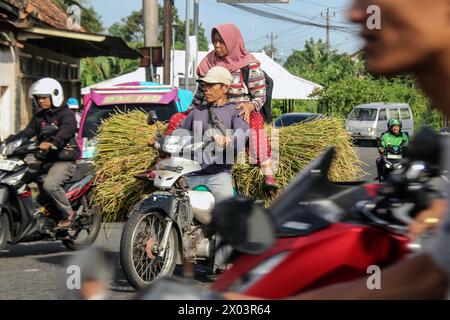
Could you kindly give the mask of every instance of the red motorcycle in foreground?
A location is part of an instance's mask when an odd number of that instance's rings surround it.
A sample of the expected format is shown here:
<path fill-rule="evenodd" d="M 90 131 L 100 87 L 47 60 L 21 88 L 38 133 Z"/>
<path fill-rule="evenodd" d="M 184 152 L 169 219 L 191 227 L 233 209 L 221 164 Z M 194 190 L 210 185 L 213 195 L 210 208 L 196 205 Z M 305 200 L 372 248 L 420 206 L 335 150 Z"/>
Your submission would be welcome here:
<path fill-rule="evenodd" d="M 229 259 L 233 266 L 222 274 L 212 286 L 209 297 L 218 299 L 217 293 L 231 291 L 257 297 L 273 299 L 285 298 L 317 288 L 362 277 L 368 277 L 372 272 L 371 266 L 382 268 L 401 260 L 407 255 L 421 249 L 419 244 L 410 242 L 406 235 L 408 225 L 416 214 L 426 208 L 431 195 L 435 192 L 428 182 L 440 173 L 436 165 L 410 157 L 401 172 L 394 172 L 385 184 L 343 183 L 333 183 L 329 181 L 328 174 L 334 154 L 334 149 L 329 149 L 297 177 L 267 210 L 250 200 L 238 197 L 217 205 L 213 213 L 213 223 L 221 237 L 224 244 L 232 246 L 234 251 Z M 160 283 L 141 295 L 141 299 L 179 299 L 188 289 L 191 299 L 194 291 L 175 278 Z M 194 298 L 208 298 L 203 291 L 197 289 L 198 293 Z"/>

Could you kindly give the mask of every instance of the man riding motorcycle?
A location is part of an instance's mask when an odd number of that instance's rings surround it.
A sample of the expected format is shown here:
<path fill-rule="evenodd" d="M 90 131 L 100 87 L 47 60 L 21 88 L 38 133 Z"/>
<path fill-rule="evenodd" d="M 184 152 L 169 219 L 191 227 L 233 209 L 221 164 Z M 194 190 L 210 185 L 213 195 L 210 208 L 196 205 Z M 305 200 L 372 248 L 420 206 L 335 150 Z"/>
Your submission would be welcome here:
<path fill-rule="evenodd" d="M 239 114 L 235 104 L 228 102 L 227 95 L 232 78 L 230 72 L 226 69 L 222 67 L 212 67 L 204 77 L 197 80 L 205 83 L 205 98 L 209 105 L 192 110 L 180 125 L 178 129 L 173 132 L 172 135 L 182 135 L 183 131 L 187 130 L 199 136 L 211 136 L 214 140 L 217 147 L 223 148 L 223 152 L 202 152 L 200 161 L 202 170 L 194 175 L 188 176 L 188 183 L 191 188 L 202 185 L 207 187 L 214 196 L 216 203 L 233 196 L 233 192 L 231 170 L 234 160 L 234 155 L 245 147 L 246 136 L 249 126 Z M 230 129 L 231 136 L 227 134 Z"/>
<path fill-rule="evenodd" d="M 380 155 L 376 160 L 377 172 L 378 176 L 377 179 L 384 176 L 383 172 L 384 160 L 384 154 L 389 151 L 390 148 L 395 147 L 401 148 L 401 147 L 409 144 L 409 138 L 407 133 L 401 131 L 402 125 L 401 121 L 395 118 L 391 118 L 388 123 L 388 131 L 382 134 L 380 138 L 379 144 L 378 151 Z"/>
<path fill-rule="evenodd" d="M 195 155 L 201 165 L 202 170 L 186 177 L 190 188 L 201 186 L 207 187 L 214 197 L 216 204 L 233 196 L 233 190 L 231 170 L 236 154 L 245 148 L 249 126 L 236 108 L 236 104 L 228 102 L 227 93 L 231 85 L 232 77 L 230 73 L 226 68 L 218 66 L 210 69 L 205 76 L 197 80 L 205 83 L 205 100 L 209 103 L 195 109 L 183 120 L 178 129 L 174 131 L 171 135 L 183 135 L 183 131 L 193 132 L 194 137 L 210 137 L 215 141 L 216 149 L 212 150 L 204 150 Z M 215 263 L 217 272 L 223 271 L 226 267 L 226 257 L 229 253 L 230 249 L 225 247 L 217 250 Z"/>
<path fill-rule="evenodd" d="M 75 218 L 75 213 L 72 208 L 63 187 L 72 177 L 76 170 L 76 160 L 80 155 L 80 150 L 74 138 L 77 130 L 77 122 L 74 114 L 64 103 L 63 88 L 59 82 L 51 78 L 43 78 L 32 84 L 28 96 L 33 100 L 33 104 L 40 109 L 32 118 L 26 128 L 14 135 L 7 138 L 6 142 L 22 137 L 29 139 L 36 137 L 40 151 L 38 155 L 30 154 L 25 157 L 24 161 L 28 164 L 29 168 L 21 180 L 23 184 L 22 189 L 28 184 L 34 181 L 40 175 L 47 172 L 40 193 L 40 198 L 45 193 L 59 212 L 61 220 L 56 228 L 63 229 L 70 228 Z M 56 130 L 49 136 L 41 136 L 41 131 L 48 126 L 54 126 Z"/>

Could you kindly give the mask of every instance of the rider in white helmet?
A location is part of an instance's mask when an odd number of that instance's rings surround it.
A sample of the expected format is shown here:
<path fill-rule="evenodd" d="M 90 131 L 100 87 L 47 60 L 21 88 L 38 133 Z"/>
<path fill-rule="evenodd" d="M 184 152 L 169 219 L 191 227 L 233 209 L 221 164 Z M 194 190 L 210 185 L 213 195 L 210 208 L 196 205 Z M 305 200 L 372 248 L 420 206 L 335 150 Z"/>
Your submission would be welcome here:
<path fill-rule="evenodd" d="M 35 114 L 26 128 L 8 139 L 14 139 L 20 136 L 24 136 L 30 139 L 36 136 L 39 143 L 40 153 L 37 155 L 31 154 L 24 158 L 30 168 L 21 180 L 25 185 L 31 183 L 40 175 L 46 172 L 48 173 L 43 184 L 43 188 L 61 214 L 58 227 L 62 229 L 70 228 L 75 218 L 75 214 L 63 189 L 64 184 L 68 182 L 74 174 L 76 169 L 76 160 L 80 155 L 80 150 L 74 138 L 77 130 L 77 124 L 74 113 L 64 103 L 64 95 L 62 86 L 59 82 L 51 78 L 43 78 L 32 84 L 29 92 L 29 96 L 40 110 Z M 48 126 L 53 126 L 53 133 L 42 137 L 41 131 Z M 42 189 L 40 193 L 42 196 Z"/>

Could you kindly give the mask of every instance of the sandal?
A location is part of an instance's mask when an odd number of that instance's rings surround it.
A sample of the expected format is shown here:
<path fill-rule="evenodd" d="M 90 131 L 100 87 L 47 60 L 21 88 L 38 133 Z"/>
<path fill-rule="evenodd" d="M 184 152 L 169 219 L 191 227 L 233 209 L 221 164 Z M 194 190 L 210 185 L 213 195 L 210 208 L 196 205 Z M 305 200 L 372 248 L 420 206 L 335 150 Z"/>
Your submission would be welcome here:
<path fill-rule="evenodd" d="M 57 227 L 55 227 L 55 230 L 65 230 L 73 228 L 74 224 L 76 220 L 77 216 L 77 215 L 75 211 L 71 219 L 63 220 L 58 223 Z"/>
<path fill-rule="evenodd" d="M 264 185 L 262 186 L 266 189 L 276 189 L 278 188 L 278 184 L 276 179 L 275 176 L 271 175 L 267 175 L 264 180 Z"/>

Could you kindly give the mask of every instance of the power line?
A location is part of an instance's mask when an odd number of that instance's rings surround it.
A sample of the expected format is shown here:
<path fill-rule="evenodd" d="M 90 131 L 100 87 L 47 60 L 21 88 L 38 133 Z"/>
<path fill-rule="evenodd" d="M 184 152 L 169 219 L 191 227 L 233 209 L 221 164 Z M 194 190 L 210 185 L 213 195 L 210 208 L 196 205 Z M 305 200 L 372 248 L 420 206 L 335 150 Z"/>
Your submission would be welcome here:
<path fill-rule="evenodd" d="M 319 7 L 335 9 L 337 10 L 341 8 L 341 9 L 348 6 L 344 5 L 346 6 L 339 6 L 331 7 L 327 5 L 319 4 L 318 4 L 314 2 L 303 0 L 296 0 L 298 1 L 306 3 L 312 5 L 319 6 Z"/>
<path fill-rule="evenodd" d="M 323 24 L 307 21 L 297 19 L 290 17 L 283 16 L 275 13 L 266 12 L 266 11 L 238 4 L 231 3 L 227 5 L 261 16 L 270 19 L 278 20 L 285 22 L 289 22 L 302 25 L 319 27 L 322 28 L 327 28 L 338 31 L 351 34 L 356 35 L 358 34 L 358 30 L 351 28 L 343 26 L 339 26 L 335 25 L 333 26 L 329 25 L 329 26 Z"/>

